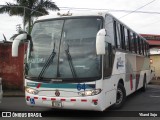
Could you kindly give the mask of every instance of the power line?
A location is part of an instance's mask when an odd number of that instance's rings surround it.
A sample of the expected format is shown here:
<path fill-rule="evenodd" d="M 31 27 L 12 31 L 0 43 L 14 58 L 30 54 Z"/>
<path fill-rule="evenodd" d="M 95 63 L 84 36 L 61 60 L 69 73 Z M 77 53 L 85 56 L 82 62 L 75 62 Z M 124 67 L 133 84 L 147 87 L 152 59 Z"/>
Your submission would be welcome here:
<path fill-rule="evenodd" d="M 119 19 L 123 18 L 129 15 L 130 14 L 134 13 L 135 12 L 140 9 L 141 9 L 150 4 L 156 1 L 157 0 L 152 0 L 152 1 L 142 6 L 131 12 L 127 14 L 120 17 Z"/>
<path fill-rule="evenodd" d="M 59 7 L 60 9 L 64 9 L 73 10 L 71 9 L 77 10 L 81 10 L 79 11 L 84 10 L 111 10 L 109 9 L 102 9 L 90 8 L 83 8 L 71 7 Z"/>
<path fill-rule="evenodd" d="M 120 10 L 116 9 L 118 10 L 114 9 L 103 9 L 89 8 L 82 8 L 68 7 L 58 7 L 63 9 L 60 10 L 73 10 L 71 9 L 79 11 L 85 10 L 89 11 L 87 10 L 96 10 L 94 11 L 98 10 L 101 11 L 114 12 L 123 12 L 128 13 L 133 12 L 132 10 Z M 152 11 L 154 12 L 148 11 L 135 11 L 134 9 L 134 14 L 135 13 L 139 13 L 150 14 L 160 14 L 160 12 L 158 12 Z"/>
<path fill-rule="evenodd" d="M 152 14 L 160 14 L 160 12 L 156 12 L 144 11 L 136 11 L 133 13 L 139 13 Z M 111 10 L 111 12 L 133 12 L 130 10 Z"/>
<path fill-rule="evenodd" d="M 156 12 L 144 11 L 137 11 L 140 9 L 150 4 L 156 0 L 154 0 L 148 3 L 133 11 L 129 10 L 122 10 L 108 9 L 103 9 L 89 8 L 82 8 L 68 7 L 58 7 L 62 9 L 67 9 L 72 10 L 70 9 L 78 10 L 82 11 L 80 10 L 101 10 L 99 11 L 103 10 L 101 11 L 115 12 L 124 12 L 129 14 L 125 14 L 127 15 L 121 17 L 121 18 L 126 16 L 132 13 L 136 13 L 149 14 L 160 14 L 160 12 Z M 158 21 L 155 22 L 151 24 L 154 24 L 160 22 Z"/>
<path fill-rule="evenodd" d="M 118 10 L 114 9 L 104 9 L 90 8 L 84 8 L 70 7 L 58 7 L 62 10 L 67 10 L 65 9 L 69 10 L 73 10 L 71 9 L 80 11 L 85 10 L 97 10 L 101 11 L 114 12 L 120 12 L 131 13 L 135 12 L 133 13 L 137 13 L 152 14 L 160 14 L 160 12 L 158 12 L 152 11 L 154 12 L 148 11 L 143 11 L 133 10 L 135 11 L 130 10 L 126 10 L 122 9 L 123 10 L 116 9 Z M 26 8 L 27 9 L 31 9 L 29 10 L 37 12 L 43 14 L 44 14 L 44 13 L 34 10 L 24 6 L 18 6 L 21 7 Z M 0 5 L 0 7 L 3 6 L 5 5 Z"/>
<path fill-rule="evenodd" d="M 62 10 L 73 10 L 71 9 L 80 11 L 84 10 L 82 11 L 87 10 L 87 11 L 90 10 L 95 11 L 93 10 L 97 11 L 95 10 L 99 11 L 97 10 L 101 11 L 114 12 L 122 12 L 130 14 L 132 13 L 136 13 L 149 14 L 160 14 L 160 12 L 152 11 L 154 12 L 146 11 L 137 11 L 143 7 L 147 6 L 149 4 L 150 4 L 156 0 L 152 1 L 151 2 L 146 4 L 146 5 L 144 5 L 141 7 L 133 11 L 131 10 L 120 10 L 116 9 L 118 10 L 114 9 L 104 9 L 90 8 L 84 8 L 70 7 L 58 7 Z M 156 22 L 150 24 L 154 24 L 159 22 L 160 21 L 156 21 Z M 147 26 L 149 25 L 144 25 Z"/>

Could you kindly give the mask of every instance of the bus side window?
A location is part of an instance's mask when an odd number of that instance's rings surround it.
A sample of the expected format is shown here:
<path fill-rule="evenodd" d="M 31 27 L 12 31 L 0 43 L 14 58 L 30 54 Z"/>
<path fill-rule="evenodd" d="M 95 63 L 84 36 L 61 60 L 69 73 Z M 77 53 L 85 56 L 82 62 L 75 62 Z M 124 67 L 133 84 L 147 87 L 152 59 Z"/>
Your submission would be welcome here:
<path fill-rule="evenodd" d="M 137 39 L 135 33 L 133 33 L 134 45 L 134 50 L 136 54 L 137 52 L 137 46 L 138 48 L 137 43 Z"/>
<path fill-rule="evenodd" d="M 125 35 L 124 31 L 124 27 L 121 23 L 120 25 L 120 29 L 121 35 L 121 41 L 122 49 L 125 50 L 126 49 L 125 42 L 125 37 L 124 33 Z"/>
<path fill-rule="evenodd" d="M 141 39 L 141 43 L 142 55 L 144 55 L 144 41 L 145 40 Z"/>
<path fill-rule="evenodd" d="M 113 17 L 109 16 L 111 15 L 106 15 L 105 18 L 105 28 L 107 32 L 106 38 L 107 36 L 106 40 L 107 39 L 111 42 L 113 46 L 117 46 L 116 45 L 114 41 L 114 22 Z"/>
<path fill-rule="evenodd" d="M 117 32 L 116 23 L 115 19 L 113 23 L 114 31 L 114 38 L 115 44 L 115 48 L 118 48 L 118 39 Z"/>
<path fill-rule="evenodd" d="M 141 40 L 139 36 L 137 36 L 137 43 L 139 54 L 141 54 Z"/>
<path fill-rule="evenodd" d="M 132 51 L 132 41 L 130 40 L 132 40 L 131 35 L 131 34 L 130 30 L 127 30 L 128 38 L 128 47 L 129 51 L 133 52 Z"/>
<path fill-rule="evenodd" d="M 116 34 L 117 40 L 116 38 L 117 42 L 117 48 L 122 49 L 121 34 L 120 31 L 120 24 L 118 23 L 116 23 L 116 32 L 115 30 Z"/>
<path fill-rule="evenodd" d="M 130 48 L 133 53 L 135 53 L 135 49 L 134 40 L 134 36 L 133 32 L 130 32 L 130 47 L 132 48 Z"/>
<path fill-rule="evenodd" d="M 136 40 L 135 38 L 136 42 L 137 50 L 137 54 L 139 54 L 139 47 L 140 49 L 138 37 L 136 34 Z"/>
<path fill-rule="evenodd" d="M 129 42 L 128 35 L 128 31 L 125 27 L 124 29 L 125 41 L 125 45 L 126 51 L 129 51 L 129 43 L 128 40 Z"/>
<path fill-rule="evenodd" d="M 148 43 L 144 42 L 144 55 L 147 56 L 147 49 L 146 44 Z"/>
<path fill-rule="evenodd" d="M 108 77 L 111 76 L 113 64 L 113 59 L 114 61 L 113 56 L 114 58 L 112 46 L 111 44 L 106 42 L 105 45 L 105 52 L 106 50 L 104 57 L 104 77 Z"/>

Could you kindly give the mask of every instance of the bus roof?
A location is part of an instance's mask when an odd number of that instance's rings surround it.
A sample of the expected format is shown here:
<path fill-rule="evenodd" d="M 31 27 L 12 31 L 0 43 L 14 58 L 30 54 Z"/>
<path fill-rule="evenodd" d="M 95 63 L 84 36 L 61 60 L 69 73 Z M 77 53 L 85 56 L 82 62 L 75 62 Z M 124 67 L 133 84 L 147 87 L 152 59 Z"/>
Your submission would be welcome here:
<path fill-rule="evenodd" d="M 111 14 L 106 11 L 88 11 L 90 12 L 86 11 L 70 11 L 66 12 L 62 11 L 57 11 L 59 12 L 53 12 L 52 14 L 39 17 L 38 18 L 36 21 L 46 20 L 59 18 L 63 18 L 68 17 L 66 18 L 71 17 L 76 17 L 80 16 L 78 17 L 83 16 L 100 16 L 104 18 L 105 18 L 105 16 L 106 14 L 110 16 L 120 23 L 127 27 L 128 28 L 132 31 L 132 32 L 137 33 L 121 21 L 115 17 L 115 16 Z M 146 40 L 146 39 L 139 34 L 138 34 L 140 37 Z"/>
<path fill-rule="evenodd" d="M 93 11 L 89 12 L 84 11 L 86 12 L 82 11 L 72 11 L 74 12 L 70 11 L 72 12 L 69 11 L 67 12 L 55 12 L 49 15 L 42 16 L 37 19 L 38 20 L 52 19 L 56 18 L 69 17 L 74 17 L 78 16 L 76 17 L 81 16 L 102 16 L 103 17 L 107 14 L 109 13 L 107 12 L 95 11 L 91 12 Z"/>

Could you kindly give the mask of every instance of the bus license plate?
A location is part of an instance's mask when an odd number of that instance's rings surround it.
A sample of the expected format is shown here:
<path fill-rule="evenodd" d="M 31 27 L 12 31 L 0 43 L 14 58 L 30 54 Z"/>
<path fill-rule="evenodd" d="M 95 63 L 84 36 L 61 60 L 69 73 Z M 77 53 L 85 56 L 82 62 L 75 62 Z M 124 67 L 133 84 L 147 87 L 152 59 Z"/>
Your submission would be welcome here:
<path fill-rule="evenodd" d="M 52 104 L 53 107 L 62 107 L 62 102 L 60 101 L 53 101 Z"/>

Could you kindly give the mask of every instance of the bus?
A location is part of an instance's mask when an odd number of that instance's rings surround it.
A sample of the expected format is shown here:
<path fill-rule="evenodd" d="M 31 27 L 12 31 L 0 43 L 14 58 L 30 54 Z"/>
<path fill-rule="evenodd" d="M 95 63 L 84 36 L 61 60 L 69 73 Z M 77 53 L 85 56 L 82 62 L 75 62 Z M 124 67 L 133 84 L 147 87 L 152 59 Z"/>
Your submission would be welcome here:
<path fill-rule="evenodd" d="M 125 102 L 127 96 L 140 89 L 144 92 L 150 80 L 150 69 L 149 50 L 149 46 L 145 39 L 117 19 L 112 15 L 105 12 L 89 12 L 72 12 L 64 13 L 60 12 L 50 15 L 39 17 L 34 23 L 31 35 L 25 34 L 21 34 L 14 39 L 12 46 L 12 56 L 14 57 L 18 56 L 18 47 L 21 41 L 28 41 L 28 44 L 25 61 L 25 96 L 27 105 L 32 106 L 37 106 L 64 109 L 84 110 L 103 111 L 111 106 L 118 108 L 122 107 Z"/>

